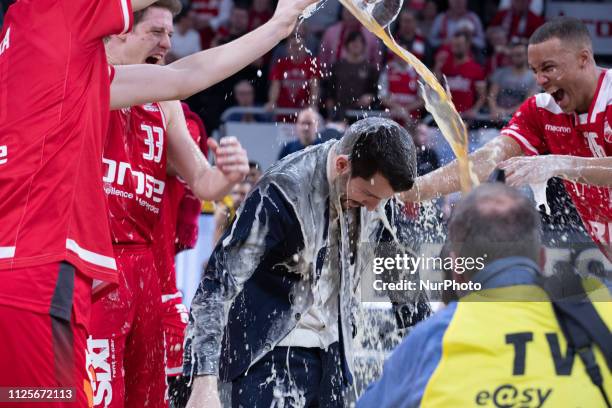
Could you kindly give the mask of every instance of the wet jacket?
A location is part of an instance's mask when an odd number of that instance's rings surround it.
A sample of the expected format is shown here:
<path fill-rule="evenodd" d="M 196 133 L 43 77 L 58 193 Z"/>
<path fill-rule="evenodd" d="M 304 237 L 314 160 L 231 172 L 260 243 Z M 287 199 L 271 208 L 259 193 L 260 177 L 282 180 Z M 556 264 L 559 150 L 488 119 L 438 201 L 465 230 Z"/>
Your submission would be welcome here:
<path fill-rule="evenodd" d="M 334 140 L 296 153 L 277 163 L 267 171 L 246 199 L 229 231 L 221 238 L 211 257 L 191 307 L 190 323 L 187 332 L 184 370 L 186 374 L 218 374 L 223 381 L 230 381 L 246 371 L 249 366 L 267 353 L 291 331 L 313 303 L 312 287 L 324 267 L 339 271 L 339 333 L 345 373 L 350 382 L 353 360 L 352 339 L 359 328 L 356 317 L 359 307 L 359 286 L 361 273 L 371 273 L 371 266 L 368 262 L 376 245 L 360 245 L 356 257 L 351 259 L 346 243 L 340 236 L 346 236 L 346 225 L 330 230 L 330 187 L 327 177 L 327 159 L 329 151 L 338 142 Z M 358 210 L 358 240 L 363 243 L 374 243 L 391 240 L 390 233 L 382 228 L 381 217 L 385 217 L 394 225 L 397 204 L 392 200 L 380 204 L 378 211 Z M 428 307 L 421 302 L 416 308 L 415 299 L 407 298 L 394 301 L 399 325 L 407 325 L 428 313 Z"/>

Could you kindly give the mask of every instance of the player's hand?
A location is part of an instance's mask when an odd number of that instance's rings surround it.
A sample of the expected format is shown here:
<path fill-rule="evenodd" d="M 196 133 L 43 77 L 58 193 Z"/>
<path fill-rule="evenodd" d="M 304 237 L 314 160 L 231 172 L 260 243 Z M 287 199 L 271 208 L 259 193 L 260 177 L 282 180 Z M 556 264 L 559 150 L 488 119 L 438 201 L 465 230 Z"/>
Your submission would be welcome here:
<path fill-rule="evenodd" d="M 221 139 L 219 144 L 213 139 L 208 139 L 207 143 L 209 147 L 215 155 L 217 168 L 225 175 L 228 180 L 234 183 L 237 183 L 243 180 L 248 175 L 249 171 L 248 157 L 246 151 L 235 137 L 229 136 Z"/>
<path fill-rule="evenodd" d="M 506 183 L 511 186 L 519 186 L 527 184 L 537 184 L 544 183 L 549 179 L 556 176 L 563 176 L 566 170 L 574 168 L 573 160 L 571 157 L 562 155 L 545 155 L 547 156 L 515 157 L 511 158 L 499 164 L 498 167 L 506 172 Z"/>
<path fill-rule="evenodd" d="M 192 386 L 192 391 L 186 407 L 189 408 L 221 408 L 221 404 L 218 392 L 217 383 L 217 377 L 210 375 L 206 375 L 204 376 L 197 376 L 194 380 Z"/>
<path fill-rule="evenodd" d="M 316 3 L 319 0 L 279 0 L 277 7 L 271 20 L 277 24 L 281 34 L 285 37 L 291 34 L 296 24 L 298 17 L 300 17 L 305 9 L 312 4 Z"/>

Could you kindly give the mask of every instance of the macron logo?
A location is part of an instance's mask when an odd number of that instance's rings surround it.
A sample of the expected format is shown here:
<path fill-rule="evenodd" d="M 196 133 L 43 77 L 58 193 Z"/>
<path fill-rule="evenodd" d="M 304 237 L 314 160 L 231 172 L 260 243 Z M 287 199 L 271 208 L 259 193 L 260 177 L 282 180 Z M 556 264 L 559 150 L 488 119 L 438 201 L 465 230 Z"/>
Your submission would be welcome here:
<path fill-rule="evenodd" d="M 567 133 L 571 133 L 572 131 L 573 130 L 569 127 L 562 126 L 558 126 L 547 124 L 545 126 L 545 130 L 547 131 L 556 132 Z"/>
<path fill-rule="evenodd" d="M 4 38 L 0 44 L 0 56 L 9 48 L 10 44 L 10 31 L 11 27 L 10 26 L 7 30 Z"/>

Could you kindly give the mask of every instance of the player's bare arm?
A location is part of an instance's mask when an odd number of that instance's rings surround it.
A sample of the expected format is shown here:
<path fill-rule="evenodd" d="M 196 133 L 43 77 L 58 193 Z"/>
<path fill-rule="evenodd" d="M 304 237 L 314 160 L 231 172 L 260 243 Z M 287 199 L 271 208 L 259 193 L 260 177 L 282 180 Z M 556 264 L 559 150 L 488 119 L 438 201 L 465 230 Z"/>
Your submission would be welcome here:
<path fill-rule="evenodd" d="M 217 146 L 216 141 L 210 141 L 209 146 L 216 155 L 218 166 L 211 167 L 199 148 L 189 134 L 183 111 L 178 101 L 161 102 L 162 108 L 167 117 L 168 151 L 168 166 L 169 172 L 175 172 L 185 180 L 196 196 L 202 200 L 217 200 L 221 199 L 230 192 L 234 185 L 244 179 L 249 170 L 247 153 L 235 138 L 224 138 L 221 142 L 221 146 Z"/>
<path fill-rule="evenodd" d="M 167 66 L 145 65 L 117 66 L 115 76 L 111 86 L 111 107 L 115 109 L 157 101 L 180 100 L 192 95 L 232 75 L 269 51 L 280 41 L 292 32 L 298 18 L 307 6 L 316 2 L 316 0 L 280 0 L 273 18 L 260 27 L 238 39 L 227 44 L 200 52 L 181 59 Z"/>
<path fill-rule="evenodd" d="M 133 11 L 136 11 L 141 10 L 149 6 L 157 1 L 158 0 L 131 0 L 132 7 Z"/>
<path fill-rule="evenodd" d="M 512 186 L 518 186 L 526 184 L 532 184 L 545 183 L 549 178 L 560 177 L 566 180 L 597 186 L 612 187 L 612 157 L 597 158 L 560 155 L 547 155 L 545 156 L 521 157 L 509 158 L 498 166 L 506 172 L 506 182 Z"/>
<path fill-rule="evenodd" d="M 443 196 L 460 190 L 459 171 L 457 160 L 426 175 L 417 178 L 412 189 L 401 194 L 400 198 L 404 201 L 414 202 L 419 201 L 424 201 Z M 498 165 L 503 161 L 523 154 L 520 145 L 511 138 L 503 136 L 499 136 L 482 147 L 468 156 L 473 164 L 473 170 L 480 181 L 485 180 Z"/>

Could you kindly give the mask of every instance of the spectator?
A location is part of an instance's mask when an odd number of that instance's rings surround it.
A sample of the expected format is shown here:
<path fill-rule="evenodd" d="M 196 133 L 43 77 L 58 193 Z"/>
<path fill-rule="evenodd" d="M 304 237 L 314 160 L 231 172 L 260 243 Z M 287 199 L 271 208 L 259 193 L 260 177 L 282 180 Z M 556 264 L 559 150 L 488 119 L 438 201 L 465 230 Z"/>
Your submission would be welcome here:
<path fill-rule="evenodd" d="M 397 20 L 398 22 L 394 35 L 396 42 L 402 47 L 413 54 L 419 59 L 423 60 L 425 53 L 426 40 L 418 31 L 417 20 L 415 12 L 410 9 L 404 9 L 399 15 Z M 388 57 L 395 55 L 389 52 Z"/>
<path fill-rule="evenodd" d="M 382 70 L 378 86 L 379 92 L 379 97 L 384 107 L 390 111 L 391 117 L 403 126 L 409 125 L 411 121 L 419 119 L 424 102 L 418 93 L 418 75 L 414 69 L 407 63 L 399 57 L 393 57 Z"/>
<path fill-rule="evenodd" d="M 317 61 L 308 54 L 303 46 L 295 35 L 290 35 L 287 40 L 288 56 L 279 60 L 271 67 L 269 97 L 267 106 L 269 109 L 280 108 L 292 108 L 301 109 L 311 106 L 317 106 L 319 95 L 319 74 L 317 65 Z"/>
<path fill-rule="evenodd" d="M 496 26 L 487 28 L 487 52 L 486 50 L 487 58 L 485 66 L 485 72 L 489 75 L 493 73 L 497 69 L 511 64 L 509 56 L 508 42 L 506 33 L 502 27 Z"/>
<path fill-rule="evenodd" d="M 253 187 L 258 182 L 262 175 L 262 172 L 261 167 L 259 163 L 255 161 L 249 161 L 249 172 L 245 180 L 245 181 L 249 182 Z"/>
<path fill-rule="evenodd" d="M 189 9 L 185 8 L 174 18 L 174 34 L 172 37 L 172 47 L 166 58 L 167 62 L 169 63 L 202 50 L 200 35 L 193 27 L 193 14 L 189 13 Z"/>
<path fill-rule="evenodd" d="M 319 60 L 323 68 L 330 67 L 343 56 L 343 45 L 346 41 L 346 37 L 353 31 L 361 31 L 366 41 L 367 47 L 367 60 L 378 65 L 382 60 L 379 40 L 362 25 L 347 9 L 342 7 L 341 21 L 333 25 L 326 30 L 323 37 L 319 54 Z"/>
<path fill-rule="evenodd" d="M 322 125 L 323 121 L 320 115 L 315 110 L 308 108 L 300 112 L 297 117 L 296 128 L 298 139 L 285 145 L 281 150 L 278 157 L 279 160 L 295 152 L 302 150 L 308 146 L 322 143 L 319 134 L 320 126 Z"/>
<path fill-rule="evenodd" d="M 503 28 L 507 34 L 508 42 L 523 39 L 527 40 L 533 33 L 536 29 L 544 23 L 544 19 L 534 13 L 529 9 L 530 5 L 530 0 L 511 0 L 511 6 L 509 9 L 501 10 L 495 15 L 489 25 L 493 27 L 498 26 Z"/>
<path fill-rule="evenodd" d="M 194 28 L 199 31 L 201 38 L 201 42 L 204 49 L 210 47 L 212 42 L 221 26 L 227 23 L 234 5 L 233 0 L 190 0 L 190 6 L 194 24 Z"/>
<path fill-rule="evenodd" d="M 230 42 L 240 37 L 249 31 L 249 9 L 245 6 L 236 4 L 232 7 L 227 24 L 219 27 L 211 44 L 213 47 Z"/>
<path fill-rule="evenodd" d="M 461 29 L 464 30 L 469 26 L 473 36 L 473 44 L 480 49 L 485 48 L 485 39 L 482 24 L 479 17 L 474 13 L 467 10 L 467 0 L 448 0 L 449 6 L 447 11 L 437 16 L 434 22 L 429 35 L 429 42 L 435 49 L 451 40 L 456 32 Z"/>
<path fill-rule="evenodd" d="M 510 57 L 512 62 L 511 66 L 497 69 L 491 77 L 491 83 L 488 100 L 490 109 L 491 119 L 495 120 L 509 117 L 518 109 L 524 100 L 533 95 L 535 95 L 539 88 L 537 85 L 535 75 L 528 69 L 527 62 L 527 47 L 523 42 L 518 42 L 510 45 Z"/>
<path fill-rule="evenodd" d="M 214 232 L 214 242 L 216 243 L 226 230 L 232 223 L 235 217 L 236 212 L 253 186 L 251 183 L 245 180 L 233 187 L 231 194 L 222 201 L 216 204 L 214 212 L 215 227 Z"/>
<path fill-rule="evenodd" d="M 255 89 L 248 80 L 242 80 L 234 86 L 233 94 L 236 102 L 235 106 L 243 108 L 251 108 L 255 107 Z M 226 119 L 227 122 L 241 122 L 245 123 L 258 122 L 271 122 L 273 118 L 269 113 L 241 113 L 237 112 L 229 115 Z"/>
<path fill-rule="evenodd" d="M 249 31 L 250 31 L 260 26 L 269 20 L 273 16 L 273 11 L 271 7 L 270 0 L 253 0 L 251 7 L 249 11 Z"/>
<path fill-rule="evenodd" d="M 416 147 L 417 159 L 417 172 L 418 176 L 424 175 L 438 168 L 439 168 L 439 161 L 438 156 L 434 149 L 429 146 L 429 141 L 430 127 L 420 122 L 416 127 L 414 131 L 408 132 L 414 135 L 413 139 Z"/>
<path fill-rule="evenodd" d="M 451 300 L 448 306 L 429 319 L 416 326 L 386 362 L 380 380 L 369 387 L 356 407 L 408 407 L 519 406 L 523 397 L 541 407 L 545 401 L 551 407 L 586 406 L 605 406 L 602 393 L 611 394 L 612 388 L 606 360 L 610 361 L 609 309 L 600 308 L 610 300 L 610 290 L 589 278 L 588 287 L 597 287 L 600 302 L 596 310 L 586 296 L 579 306 L 592 313 L 583 313 L 584 321 L 574 321 L 576 325 L 598 324 L 602 334 L 587 339 L 590 346 L 577 349 L 567 345 L 567 338 L 558 321 L 549 297 L 539 285 L 543 261 L 539 216 L 532 203 L 517 191 L 500 183 L 481 185 L 457 205 L 449 225 L 450 257 L 454 262 L 454 279 L 459 301 Z M 601 391 L 592 383 L 581 358 L 588 353 L 601 368 L 604 379 Z M 472 261 L 472 267 L 457 263 L 459 259 Z M 467 370 L 479 375 L 461 375 Z M 593 344 L 601 336 L 604 341 Z"/>
<path fill-rule="evenodd" d="M 429 38 L 432 26 L 438 14 L 438 7 L 436 2 L 431 0 L 426 1 L 423 9 L 420 14 L 417 24 L 419 29 L 420 34 L 425 38 Z"/>
<path fill-rule="evenodd" d="M 452 95 L 452 99 L 458 111 L 465 119 L 474 119 L 486 100 L 486 85 L 484 68 L 471 57 L 469 50 L 469 35 L 461 31 L 455 34 L 452 38 L 451 45 L 451 54 L 443 53 L 439 53 L 436 59 L 435 71 L 439 78 L 446 77 L 447 83 Z"/>
<path fill-rule="evenodd" d="M 344 111 L 352 109 L 369 109 L 374 102 L 377 92 L 378 72 L 375 65 L 367 61 L 365 53 L 365 39 L 361 31 L 353 31 L 347 37 L 342 58 L 332 66 L 330 77 L 326 81 L 326 89 L 327 93 L 326 106 L 328 111 L 337 110 Z"/>
<path fill-rule="evenodd" d="M 214 37 L 219 28 L 229 19 L 233 4 L 233 0 L 191 0 L 191 7 L 194 19 L 195 28 L 200 32 L 202 49 L 209 48 Z"/>

